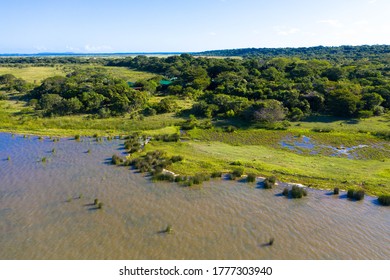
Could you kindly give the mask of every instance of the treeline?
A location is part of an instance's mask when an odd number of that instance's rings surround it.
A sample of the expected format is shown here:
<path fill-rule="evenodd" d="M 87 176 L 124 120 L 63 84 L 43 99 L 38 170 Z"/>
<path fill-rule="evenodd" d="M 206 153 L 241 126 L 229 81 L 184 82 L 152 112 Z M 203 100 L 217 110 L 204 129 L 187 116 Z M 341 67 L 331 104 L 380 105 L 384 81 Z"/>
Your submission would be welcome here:
<path fill-rule="evenodd" d="M 390 51 L 390 45 L 363 45 L 361 46 L 350 46 L 328 47 L 321 46 L 311 47 L 289 48 L 248 48 L 236 49 L 216 50 L 200 52 L 193 55 L 214 56 L 223 56 L 227 57 L 231 56 L 252 57 L 270 58 L 283 56 L 284 57 L 298 57 L 302 59 L 325 59 L 334 61 L 349 60 L 357 60 L 367 58 L 371 60 L 375 59 L 382 60 L 386 56 L 388 62 Z"/>
<path fill-rule="evenodd" d="M 148 95 L 147 93 L 130 88 L 124 80 L 113 77 L 103 71 L 79 70 L 69 74 L 65 77 L 60 76 L 56 76 L 45 79 L 41 84 L 30 91 L 26 96 L 29 101 L 30 105 L 32 105 L 45 116 L 58 115 L 67 115 L 84 113 L 97 115 L 100 117 L 105 117 L 122 115 L 126 113 L 130 113 L 144 107 L 147 101 Z"/>
<path fill-rule="evenodd" d="M 207 117 L 242 117 L 246 119 L 258 121 L 271 121 L 282 120 L 287 117 L 292 120 L 298 120 L 306 116 L 314 114 L 326 114 L 344 117 L 369 117 L 373 115 L 380 115 L 390 108 L 390 68 L 388 64 L 375 62 L 365 59 L 342 63 L 338 63 L 317 59 L 303 60 L 298 58 L 280 57 L 267 59 L 255 58 L 249 58 L 241 60 L 235 59 L 196 58 L 187 54 L 165 58 L 149 57 L 142 56 L 110 61 L 108 65 L 119 66 L 156 73 L 172 79 L 175 82 L 166 89 L 166 93 L 195 100 L 192 111 L 195 115 Z"/>
<path fill-rule="evenodd" d="M 255 57 L 242 59 L 194 57 L 188 54 L 163 58 L 142 56 L 122 58 L 102 58 L 104 65 L 128 68 L 155 73 L 156 78 L 135 82 L 137 90 L 133 89 L 124 81 L 111 76 L 103 71 L 77 71 L 65 77 L 52 77 L 45 80 L 41 85 L 30 90 L 27 86 L 24 90 L 31 101 L 44 115 L 84 113 L 97 114 L 101 117 L 136 112 L 148 115 L 177 111 L 176 99 L 191 99 L 193 103 L 190 113 L 198 117 L 215 118 L 240 118 L 254 122 L 269 123 L 285 120 L 299 120 L 312 114 L 325 114 L 343 117 L 368 117 L 385 113 L 390 107 L 390 64 L 365 58 L 340 62 L 323 59 L 302 59 L 295 57 L 283 57 L 263 58 Z M 167 96 L 157 105 L 147 103 L 147 97 L 156 93 Z M 172 83 L 164 85 L 158 84 L 162 78 L 171 80 Z M 3 80 L 16 80 L 9 77 L 5 79 L 3 74 L 0 78 L 0 87 Z M 16 88 L 4 82 L 3 87 Z"/>

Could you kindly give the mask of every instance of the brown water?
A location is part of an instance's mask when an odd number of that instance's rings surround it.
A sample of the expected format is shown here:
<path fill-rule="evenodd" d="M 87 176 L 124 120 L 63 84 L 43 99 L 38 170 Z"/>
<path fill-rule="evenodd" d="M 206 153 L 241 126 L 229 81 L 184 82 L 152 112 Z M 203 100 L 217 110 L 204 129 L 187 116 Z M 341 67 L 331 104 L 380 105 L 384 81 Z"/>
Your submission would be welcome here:
<path fill-rule="evenodd" d="M 28 139 L 18 135 L 2 134 L 0 136 L 0 259 L 390 259 L 390 208 L 377 205 L 375 198 L 367 197 L 362 202 L 353 202 L 346 199 L 344 194 L 333 196 L 324 191 L 308 190 L 308 197 L 298 200 L 293 200 L 280 196 L 281 187 L 267 190 L 249 184 L 220 180 L 207 182 L 201 189 L 184 188 L 172 183 L 154 183 L 127 168 L 109 165 L 106 161 L 114 153 L 122 153 L 120 140 L 97 142 L 86 137 L 81 143 L 67 138 L 55 143 L 49 139 L 40 140 L 33 135 Z M 96 197 L 105 204 L 102 210 L 96 210 L 91 204 Z M 159 233 L 169 224 L 173 226 L 174 234 Z M 273 246 L 261 246 L 272 238 L 276 239 Z M 47 157 L 47 163 L 41 163 L 42 157 Z M 50 153 L 54 147 L 57 153 Z"/>

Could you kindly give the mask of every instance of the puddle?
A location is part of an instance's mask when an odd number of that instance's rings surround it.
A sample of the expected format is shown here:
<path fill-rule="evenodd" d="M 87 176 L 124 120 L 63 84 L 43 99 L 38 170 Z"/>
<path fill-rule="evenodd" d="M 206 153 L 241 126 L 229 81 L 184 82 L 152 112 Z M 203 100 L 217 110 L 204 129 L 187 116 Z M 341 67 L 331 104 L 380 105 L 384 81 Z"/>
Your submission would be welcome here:
<path fill-rule="evenodd" d="M 281 141 L 280 144 L 282 147 L 287 148 L 300 154 L 302 154 L 305 150 L 311 154 L 317 154 L 321 153 L 324 154 L 328 154 L 329 148 L 331 152 L 330 156 L 345 156 L 352 159 L 357 157 L 354 150 L 364 148 L 369 146 L 367 145 L 360 145 L 349 147 L 342 146 L 336 147 L 329 145 L 319 145 L 314 142 L 310 137 L 304 136 L 299 137 L 295 136 L 293 137 L 288 137 Z"/>

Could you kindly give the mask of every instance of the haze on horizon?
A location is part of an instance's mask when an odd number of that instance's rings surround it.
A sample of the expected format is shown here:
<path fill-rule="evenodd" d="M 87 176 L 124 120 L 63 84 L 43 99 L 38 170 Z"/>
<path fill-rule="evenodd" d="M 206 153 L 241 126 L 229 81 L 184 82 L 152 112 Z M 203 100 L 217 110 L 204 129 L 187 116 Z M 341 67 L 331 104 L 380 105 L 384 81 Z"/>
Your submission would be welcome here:
<path fill-rule="evenodd" d="M 124 52 L 192 52 L 219 49 L 277 47 L 294 47 L 390 44 L 390 18 L 388 14 L 390 7 L 390 1 L 386 0 L 271 0 L 147 0 L 143 1 L 135 0 L 40 0 L 36 1 L 22 0 L 3 0 L 2 5 L 2 15 L 0 19 L 0 53 L 75 52 L 79 53 Z"/>

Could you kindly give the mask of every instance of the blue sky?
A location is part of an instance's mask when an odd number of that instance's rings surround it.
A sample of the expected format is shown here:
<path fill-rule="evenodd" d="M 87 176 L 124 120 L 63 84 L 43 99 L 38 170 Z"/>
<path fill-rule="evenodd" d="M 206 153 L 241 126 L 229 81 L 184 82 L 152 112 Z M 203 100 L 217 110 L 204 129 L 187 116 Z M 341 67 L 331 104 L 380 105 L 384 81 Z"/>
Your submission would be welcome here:
<path fill-rule="evenodd" d="M 390 0 L 198 0 L 36 0 L 0 0 L 1 13 L 0 20 L 0 53 L 72 52 L 179 52 L 252 47 L 296 47 L 377 44 L 390 44 Z"/>

